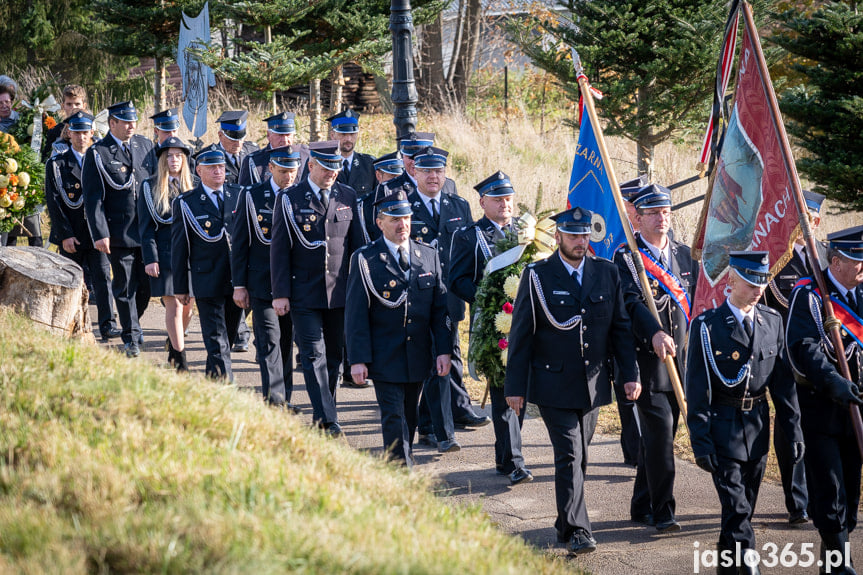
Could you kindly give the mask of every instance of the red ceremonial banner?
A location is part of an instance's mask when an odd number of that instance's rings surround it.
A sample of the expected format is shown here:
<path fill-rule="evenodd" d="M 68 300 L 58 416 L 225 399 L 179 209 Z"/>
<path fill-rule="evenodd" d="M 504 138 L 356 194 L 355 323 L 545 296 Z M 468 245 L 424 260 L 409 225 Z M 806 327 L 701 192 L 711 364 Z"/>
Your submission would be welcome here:
<path fill-rule="evenodd" d="M 769 251 L 771 273 L 776 274 L 790 259 L 794 240 L 799 232 L 798 217 L 793 196 L 791 179 L 783 160 L 783 146 L 787 144 L 773 123 L 768 102 L 773 89 L 770 77 L 762 77 L 755 61 L 759 38 L 752 38 L 744 27 L 735 98 L 709 192 L 698 228 L 693 251 L 701 266 L 693 308 L 694 315 L 722 304 L 726 296 L 729 252 L 740 250 Z"/>

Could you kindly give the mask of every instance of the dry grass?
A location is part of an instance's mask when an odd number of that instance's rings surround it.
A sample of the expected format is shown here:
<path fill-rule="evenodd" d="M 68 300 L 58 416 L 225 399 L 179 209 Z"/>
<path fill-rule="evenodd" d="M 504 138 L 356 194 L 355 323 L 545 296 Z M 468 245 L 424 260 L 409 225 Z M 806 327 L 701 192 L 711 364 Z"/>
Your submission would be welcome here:
<path fill-rule="evenodd" d="M 0 572 L 37 573 L 451 573 L 469 570 L 475 573 L 561 573 L 569 569 L 562 561 L 545 558 L 518 539 L 500 533 L 477 507 L 452 507 L 432 496 L 429 482 L 321 436 L 280 411 L 262 410 L 258 397 L 194 377 L 177 376 L 98 348 L 52 338 L 20 317 L 0 312 L 0 465 Z"/>

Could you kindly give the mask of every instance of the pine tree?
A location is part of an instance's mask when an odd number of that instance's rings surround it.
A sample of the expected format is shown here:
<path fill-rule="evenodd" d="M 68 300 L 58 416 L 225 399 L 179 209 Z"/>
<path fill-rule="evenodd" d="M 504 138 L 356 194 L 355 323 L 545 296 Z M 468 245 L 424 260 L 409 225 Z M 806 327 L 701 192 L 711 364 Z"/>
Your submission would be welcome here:
<path fill-rule="evenodd" d="M 587 70 L 592 85 L 605 94 L 597 106 L 607 134 L 624 136 L 637 142 L 638 173 L 648 173 L 656 145 L 689 129 L 702 130 L 707 116 L 715 82 L 716 65 L 727 15 L 726 2 L 696 2 L 688 0 L 564 0 L 563 4 L 569 13 L 565 18 L 546 12 L 538 12 L 509 26 L 510 36 L 538 67 L 556 76 L 571 99 L 578 100 L 578 85 L 570 57 L 570 46 L 577 49 Z M 554 40 L 550 43 L 542 40 L 546 34 Z"/>
<path fill-rule="evenodd" d="M 856 2 L 829 2 L 808 16 L 796 11 L 786 11 L 779 16 L 786 29 L 772 39 L 794 56 L 802 58 L 793 68 L 805 78 L 804 83 L 784 92 L 780 104 L 789 132 L 811 154 L 797 160 L 798 170 L 816 183 L 815 189 L 832 199 L 857 209 L 863 209 L 863 116 L 863 15 L 858 12 Z"/>
<path fill-rule="evenodd" d="M 155 103 L 157 110 L 165 108 L 165 82 L 167 63 L 174 58 L 179 38 L 179 29 L 182 13 L 198 14 L 204 5 L 204 0 L 92 0 L 92 6 L 95 16 L 108 26 L 108 30 L 99 36 L 98 41 L 101 48 L 108 53 L 123 55 L 154 58 L 156 66 L 156 82 L 154 87 Z"/>

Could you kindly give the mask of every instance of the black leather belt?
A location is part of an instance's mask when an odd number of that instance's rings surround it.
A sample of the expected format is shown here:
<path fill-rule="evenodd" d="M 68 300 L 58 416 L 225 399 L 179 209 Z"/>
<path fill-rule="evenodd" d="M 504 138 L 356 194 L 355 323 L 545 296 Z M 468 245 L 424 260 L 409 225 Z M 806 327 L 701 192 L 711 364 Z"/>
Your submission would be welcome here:
<path fill-rule="evenodd" d="M 722 395 L 714 396 L 712 400 L 712 404 L 731 406 L 745 412 L 751 411 L 755 406 L 764 401 L 766 401 L 766 392 L 756 396 L 749 396 L 741 398 L 736 398 Z"/>

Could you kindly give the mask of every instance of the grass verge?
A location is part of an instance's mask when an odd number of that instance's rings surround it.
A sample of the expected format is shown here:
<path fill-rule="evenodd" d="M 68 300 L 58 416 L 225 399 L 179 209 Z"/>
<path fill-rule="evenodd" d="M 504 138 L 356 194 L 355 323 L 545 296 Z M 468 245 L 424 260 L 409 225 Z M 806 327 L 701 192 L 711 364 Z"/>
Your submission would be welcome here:
<path fill-rule="evenodd" d="M 426 479 L 389 466 L 308 429 L 295 417 L 262 408 L 258 397 L 194 377 L 178 376 L 100 349 L 51 337 L 20 317 L 0 311 L 0 399 L 0 572 L 39 573 L 455 573 L 561 573 L 571 569 L 563 560 L 546 557 L 517 539 L 499 532 L 478 507 L 453 507 L 435 498 Z"/>

